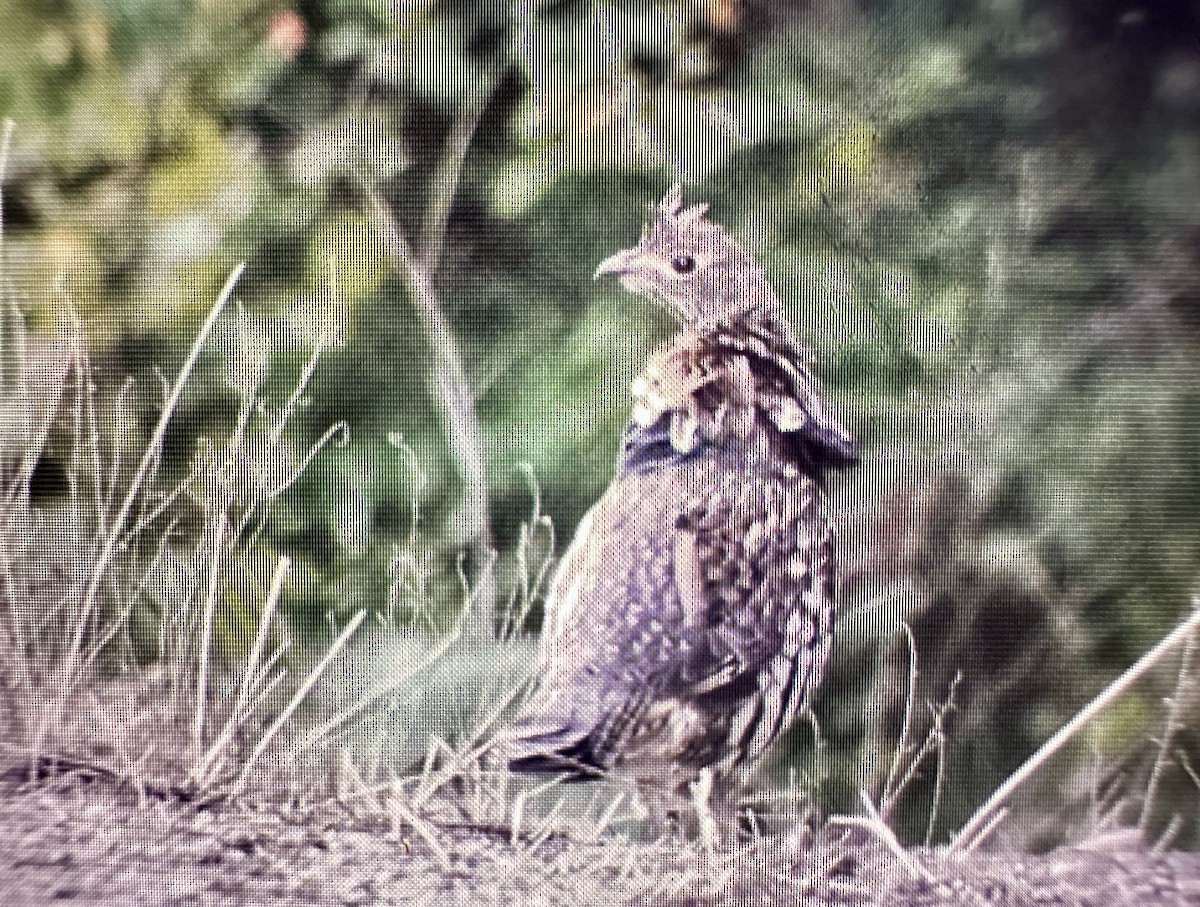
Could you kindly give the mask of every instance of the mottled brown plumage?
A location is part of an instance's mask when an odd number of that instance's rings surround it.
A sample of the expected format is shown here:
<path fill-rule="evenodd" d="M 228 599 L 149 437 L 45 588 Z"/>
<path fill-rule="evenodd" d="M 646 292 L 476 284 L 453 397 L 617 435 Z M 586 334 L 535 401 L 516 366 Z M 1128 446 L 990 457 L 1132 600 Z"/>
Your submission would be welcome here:
<path fill-rule="evenodd" d="M 819 683 L 831 644 L 837 567 L 834 532 L 823 490 L 824 469 L 853 462 L 855 449 L 847 432 L 825 410 L 818 386 L 760 266 L 698 207 L 683 208 L 677 186 L 659 205 L 639 244 L 607 259 L 596 271 L 662 303 L 681 322 L 681 331 L 653 354 L 632 387 L 634 405 L 616 477 L 580 525 L 549 590 L 537 687 L 511 729 L 511 764 L 518 769 L 553 769 L 627 776 L 663 791 L 683 792 L 707 768 L 719 776 L 760 755 L 801 709 Z"/>

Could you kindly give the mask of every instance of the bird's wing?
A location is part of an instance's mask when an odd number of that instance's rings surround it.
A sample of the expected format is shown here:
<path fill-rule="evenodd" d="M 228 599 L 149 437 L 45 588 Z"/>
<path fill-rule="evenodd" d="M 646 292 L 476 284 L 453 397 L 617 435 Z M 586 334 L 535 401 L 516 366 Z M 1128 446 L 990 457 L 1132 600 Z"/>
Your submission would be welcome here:
<path fill-rule="evenodd" d="M 659 663 L 670 658 L 670 642 L 676 621 L 657 610 L 670 576 L 670 553 L 657 543 L 670 537 L 662 528 L 663 513 L 670 508 L 671 495 L 662 489 L 660 473 L 632 474 L 614 483 L 581 522 L 550 587 L 547 599 L 537 688 L 512 727 L 518 755 L 538 753 L 570 753 L 575 760 L 603 768 L 631 726 L 636 724 L 651 693 Z"/>
<path fill-rule="evenodd" d="M 676 590 L 686 619 L 699 627 L 701 642 L 681 667 L 680 691 L 728 722 L 729 747 L 756 756 L 793 716 L 819 682 L 831 639 L 835 575 L 835 556 L 832 526 L 817 484 L 808 476 L 786 474 L 781 464 L 719 486 L 719 494 L 691 502 L 676 538 L 675 572 Z"/>
<path fill-rule="evenodd" d="M 596 554 L 592 529 L 595 511 L 599 505 L 594 505 L 582 518 L 570 545 L 560 560 L 547 591 L 541 637 L 540 661 L 544 665 L 552 655 L 554 641 L 561 638 L 568 623 L 571 620 L 589 574 L 589 561 L 594 559 Z"/>

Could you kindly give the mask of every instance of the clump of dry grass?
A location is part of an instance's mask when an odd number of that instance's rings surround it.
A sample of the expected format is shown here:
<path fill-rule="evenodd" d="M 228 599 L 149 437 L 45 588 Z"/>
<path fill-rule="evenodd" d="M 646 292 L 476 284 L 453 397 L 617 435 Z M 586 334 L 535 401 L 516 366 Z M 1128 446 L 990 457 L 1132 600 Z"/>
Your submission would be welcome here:
<path fill-rule="evenodd" d="M 289 681 L 276 613 L 290 563 L 279 558 L 267 587 L 262 589 L 237 550 L 253 541 L 272 502 L 342 427 L 334 427 L 294 464 L 279 441 L 316 362 L 315 352 L 292 396 L 277 413 L 267 413 L 257 399 L 266 365 L 252 347 L 246 312 L 227 313 L 241 268 L 230 275 L 174 381 L 165 386 L 160 415 L 136 463 L 124 463 L 124 436 L 133 419 L 128 381 L 110 402 L 101 399 L 79 324 L 69 324 L 51 341 L 28 337 L 16 306 L 7 300 L 0 410 L 5 420 L 0 457 L 7 466 L 0 491 L 0 685 L 5 764 L 34 778 L 55 766 L 84 766 L 129 783 L 139 790 L 204 795 L 221 786 L 235 792 L 244 787 L 260 757 L 316 678 L 301 679 L 272 725 L 259 726 Z M 196 362 L 219 324 L 234 346 L 230 357 L 244 366 L 237 423 L 223 443 L 203 442 L 184 481 L 164 490 L 159 476 L 164 438 Z M 255 634 L 240 665 L 230 663 L 215 629 L 229 591 L 249 605 Z M 58 463 L 66 493 L 45 501 L 34 490 L 45 463 Z M 178 527 L 181 508 L 200 513 L 199 526 L 184 532 Z M 352 617 L 324 660 L 330 659 L 364 618 Z M 47 451 L 48 440 L 55 433 L 66 436 L 65 450 Z M 157 626 L 133 628 L 149 614 L 157 616 Z"/>

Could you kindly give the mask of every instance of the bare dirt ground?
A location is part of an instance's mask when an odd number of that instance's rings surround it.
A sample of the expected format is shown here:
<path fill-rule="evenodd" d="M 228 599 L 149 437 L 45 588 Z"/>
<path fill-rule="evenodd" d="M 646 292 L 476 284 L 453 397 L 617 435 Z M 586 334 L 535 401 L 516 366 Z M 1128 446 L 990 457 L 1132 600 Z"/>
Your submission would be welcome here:
<path fill-rule="evenodd" d="M 372 904 L 527 905 L 860 905 L 1096 905 L 1200 905 L 1200 855 L 1150 852 L 1124 833 L 1040 856 L 990 852 L 953 856 L 940 849 L 913 849 L 908 866 L 862 830 L 828 828 L 812 840 L 766 839 L 715 855 L 687 843 L 645 843 L 607 836 L 586 842 L 555 835 L 533 846 L 497 831 L 439 826 L 431 838 L 379 816 L 360 816 L 332 800 L 305 807 L 187 802 L 174 795 L 150 795 L 87 772 L 71 771 L 30 782 L 11 772 L 0 783 L 0 903 L 7 905 L 367 905 Z"/>

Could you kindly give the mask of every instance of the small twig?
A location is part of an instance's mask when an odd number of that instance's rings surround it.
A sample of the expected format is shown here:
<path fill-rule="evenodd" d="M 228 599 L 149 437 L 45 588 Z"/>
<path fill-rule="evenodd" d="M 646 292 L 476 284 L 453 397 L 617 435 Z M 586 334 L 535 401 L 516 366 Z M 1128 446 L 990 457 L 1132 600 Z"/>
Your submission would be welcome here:
<path fill-rule="evenodd" d="M 902 621 L 901 625 L 906 641 L 908 656 L 907 694 L 900 738 L 902 743 L 909 738 L 913 721 L 915 696 L 917 679 L 917 665 L 918 659 L 915 638 L 912 630 L 907 621 Z M 889 790 L 893 788 L 899 768 L 899 749 L 891 767 L 885 788 Z"/>
<path fill-rule="evenodd" d="M 833 817 L 831 822 L 863 828 L 876 836 L 913 876 L 931 884 L 936 884 L 936 878 L 908 853 L 887 824 L 883 820 L 864 788 L 860 790 L 860 799 L 868 815 L 866 818 L 855 816 Z"/>
<path fill-rule="evenodd" d="M 1180 665 L 1173 694 L 1167 701 L 1167 709 L 1166 720 L 1142 803 L 1138 824 L 1139 829 L 1144 833 L 1147 828 L 1162 776 L 1168 761 L 1168 752 L 1172 739 L 1183 723 L 1180 715 L 1184 693 L 1184 688 L 1189 676 L 1196 643 L 1195 636 L 1190 636 L 1184 646 L 1180 661 Z"/>
<path fill-rule="evenodd" d="M 937 758 L 934 793 L 926 829 L 925 844 L 929 844 L 936 821 L 944 785 L 946 739 L 945 728 L 946 718 L 955 708 L 955 694 L 963 676 L 958 672 L 951 681 L 944 701 L 939 705 L 927 703 L 932 715 L 932 722 L 919 746 L 912 740 L 914 721 L 913 717 L 917 683 L 917 655 L 915 641 L 910 627 L 905 623 L 903 627 L 907 639 L 909 655 L 908 691 L 901 733 L 880 800 L 879 811 L 884 822 L 889 820 L 903 793 L 914 780 L 921 766 L 932 753 Z"/>
<path fill-rule="evenodd" d="M 1027 760 L 1018 770 L 1014 772 L 972 816 L 960 830 L 950 847 L 951 853 L 972 848 L 973 842 L 982 829 L 990 823 L 992 814 L 1047 761 L 1082 729 L 1162 659 L 1166 653 L 1188 639 L 1200 624 L 1200 599 L 1193 599 L 1193 614 L 1148 652 L 1082 709 Z"/>
<path fill-rule="evenodd" d="M 889 818 L 900 792 L 906 786 L 920 757 L 910 759 L 904 777 L 900 776 L 901 766 L 905 753 L 913 748 L 910 742 L 911 731 L 915 706 L 917 675 L 917 654 L 914 634 L 907 622 L 902 622 L 901 626 L 905 635 L 909 659 L 908 680 L 905 707 L 900 736 L 893 757 L 880 799 L 880 812 L 885 821 Z"/>
<path fill-rule="evenodd" d="M 934 788 L 924 841 L 925 846 L 931 845 L 943 794 L 945 785 L 946 765 L 946 736 L 944 727 L 945 715 L 948 711 L 949 705 L 936 712 L 934 730 L 930 732 L 937 738 Z M 962 675 L 956 675 L 956 680 Z"/>

